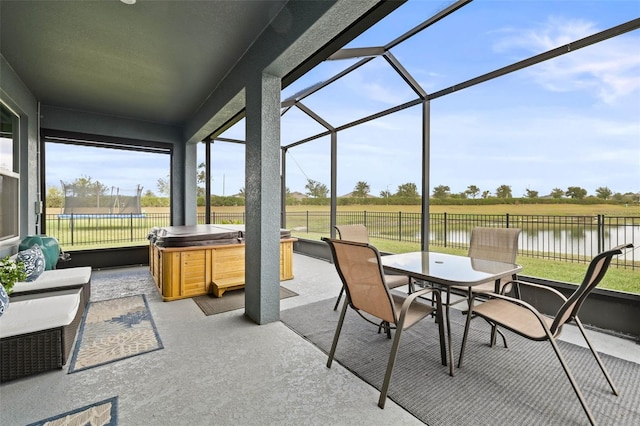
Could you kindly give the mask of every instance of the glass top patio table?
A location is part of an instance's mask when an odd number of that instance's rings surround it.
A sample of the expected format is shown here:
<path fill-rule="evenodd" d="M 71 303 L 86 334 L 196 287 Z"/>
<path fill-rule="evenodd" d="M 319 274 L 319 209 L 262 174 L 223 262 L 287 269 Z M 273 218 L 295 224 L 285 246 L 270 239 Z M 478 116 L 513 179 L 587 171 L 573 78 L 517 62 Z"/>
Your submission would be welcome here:
<path fill-rule="evenodd" d="M 449 310 L 450 291 L 452 286 L 466 286 L 470 287 L 495 280 L 497 289 L 501 278 L 513 276 L 522 270 L 521 265 L 468 257 L 434 252 L 422 251 L 382 256 L 381 262 L 385 270 L 408 275 L 416 279 L 438 284 L 445 287 L 447 292 L 446 317 L 447 340 L 449 355 L 449 373 L 453 377 L 453 351 L 451 345 L 451 332 Z"/>
<path fill-rule="evenodd" d="M 446 286 L 473 286 L 512 275 L 522 270 L 520 265 L 442 253 L 422 251 L 382 256 L 381 260 L 383 267 L 387 270 L 398 272 L 419 279 L 437 283 Z"/>

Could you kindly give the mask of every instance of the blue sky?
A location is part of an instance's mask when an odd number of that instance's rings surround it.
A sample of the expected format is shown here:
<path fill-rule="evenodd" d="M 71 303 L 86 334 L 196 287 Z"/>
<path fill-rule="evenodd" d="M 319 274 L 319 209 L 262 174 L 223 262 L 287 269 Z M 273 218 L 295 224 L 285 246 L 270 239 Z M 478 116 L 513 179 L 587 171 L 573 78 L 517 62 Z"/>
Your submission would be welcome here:
<path fill-rule="evenodd" d="M 597 187 L 607 187 L 616 192 L 640 192 L 640 31 L 635 31 L 482 84 L 431 101 L 431 151 L 430 186 L 447 185 L 456 194 L 473 185 L 492 193 L 502 184 L 510 185 L 514 196 L 523 196 L 527 188 L 545 196 L 553 189 L 579 185 L 593 195 Z M 390 51 L 429 94 L 509 64 L 639 17 L 640 2 L 629 0 L 584 1 L 502 1 L 478 0 Z M 352 191 L 357 181 L 367 181 L 374 196 L 386 189 L 394 193 L 400 183 L 420 183 L 421 108 L 415 107 L 338 133 L 338 196 Z M 347 77 L 306 99 L 303 103 L 335 127 L 417 98 L 383 59 L 377 58 Z M 107 185 L 133 189 L 138 183 L 155 192 L 157 179 L 166 177 L 169 161 L 160 156 L 149 162 L 129 152 L 112 161 L 113 150 L 102 150 L 79 162 L 65 145 L 59 151 L 48 154 L 47 180 L 50 185 L 85 174 Z M 440 1 L 410 1 L 346 47 L 365 47 L 385 45 L 449 3 Z M 329 185 L 329 139 L 325 138 L 291 149 L 287 159 L 287 185 L 291 191 L 303 191 L 307 178 Z M 236 144 L 216 143 L 213 148 L 213 193 L 231 195 L 244 186 L 244 148 Z M 299 111 L 291 110 L 282 119 L 282 145 L 322 132 L 322 128 Z M 283 99 L 315 83 L 326 80 L 355 61 L 349 60 L 323 63 L 283 91 Z M 244 139 L 244 120 L 222 136 Z M 149 164 L 141 173 L 140 164 Z M 199 150 L 203 162 L 204 147 Z"/>

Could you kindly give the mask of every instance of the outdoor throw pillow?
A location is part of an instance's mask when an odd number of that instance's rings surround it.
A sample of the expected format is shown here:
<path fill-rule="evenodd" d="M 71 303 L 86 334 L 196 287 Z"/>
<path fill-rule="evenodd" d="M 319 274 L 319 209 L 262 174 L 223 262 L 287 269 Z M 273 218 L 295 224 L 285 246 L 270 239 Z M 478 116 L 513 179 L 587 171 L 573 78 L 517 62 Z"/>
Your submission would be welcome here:
<path fill-rule="evenodd" d="M 27 275 L 25 281 L 30 282 L 35 280 L 45 271 L 45 257 L 39 245 L 33 245 L 31 248 L 18 252 L 17 260 L 22 262 L 25 267 L 25 271 Z"/>
<path fill-rule="evenodd" d="M 9 298 L 7 293 L 4 287 L 0 283 L 0 316 L 3 316 L 2 315 L 8 307 L 9 303 Z"/>

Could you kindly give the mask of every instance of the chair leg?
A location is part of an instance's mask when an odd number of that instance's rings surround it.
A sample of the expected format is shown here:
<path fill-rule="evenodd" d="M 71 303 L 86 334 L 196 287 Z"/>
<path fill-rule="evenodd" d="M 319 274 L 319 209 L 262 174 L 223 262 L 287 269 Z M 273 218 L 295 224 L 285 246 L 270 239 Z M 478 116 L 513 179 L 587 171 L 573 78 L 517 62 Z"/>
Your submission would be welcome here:
<path fill-rule="evenodd" d="M 595 350 L 587 336 L 583 326 L 578 317 L 573 317 L 586 342 L 598 364 L 607 381 L 611 388 L 613 393 L 618 397 L 619 393 L 614 384 L 609 374 L 600 358 L 598 354 Z"/>
<path fill-rule="evenodd" d="M 411 293 L 415 292 L 414 282 L 412 278 L 409 278 L 408 289 L 408 294 L 413 294 Z"/>
<path fill-rule="evenodd" d="M 395 362 L 401 334 L 402 334 L 402 324 L 396 324 L 396 331 L 391 351 L 389 357 L 388 363 L 379 399 L 378 406 L 383 409 L 385 404 L 388 390 Z"/>
<path fill-rule="evenodd" d="M 458 368 L 461 368 L 464 354 L 467 340 L 468 336 L 468 332 L 470 327 L 470 323 L 473 317 L 473 311 L 470 304 L 470 306 L 465 323 L 465 328 L 464 330 L 462 342 L 461 349 L 458 361 Z"/>
<path fill-rule="evenodd" d="M 508 348 L 507 341 L 506 343 L 506 338 L 503 332 L 497 328 L 496 329 L 497 333 L 502 337 L 504 348 Z M 494 341 L 494 346 L 495 344 L 495 339 Z"/>
<path fill-rule="evenodd" d="M 491 323 L 491 330 L 490 347 L 494 347 L 496 344 L 496 336 L 498 333 L 501 337 L 503 342 L 505 348 L 509 347 L 507 345 L 506 338 L 502 331 L 498 329 L 498 328 L 495 324 Z"/>
<path fill-rule="evenodd" d="M 591 425 L 595 426 L 596 424 L 595 420 L 587 404 L 585 399 L 574 378 L 566 362 L 560 352 L 557 344 L 553 337 L 549 336 L 549 340 L 560 362 L 563 369 L 573 388 L 575 393 L 578 398 L 581 405 L 584 411 L 588 418 Z"/>
<path fill-rule="evenodd" d="M 388 321 L 383 321 L 379 324 L 378 329 L 378 334 L 380 334 L 382 329 L 384 328 L 386 332 L 388 338 L 391 339 L 391 327 Z"/>
<path fill-rule="evenodd" d="M 339 294 L 338 298 L 335 305 L 334 306 L 333 310 L 336 311 L 338 307 L 342 296 L 344 292 L 344 287 L 342 287 Z"/>
<path fill-rule="evenodd" d="M 346 315 L 346 311 L 348 307 L 348 300 L 344 303 L 337 326 L 329 356 L 327 363 L 327 367 L 330 368 L 333 360 L 338 341 L 342 326 L 343 326 L 344 319 Z"/>

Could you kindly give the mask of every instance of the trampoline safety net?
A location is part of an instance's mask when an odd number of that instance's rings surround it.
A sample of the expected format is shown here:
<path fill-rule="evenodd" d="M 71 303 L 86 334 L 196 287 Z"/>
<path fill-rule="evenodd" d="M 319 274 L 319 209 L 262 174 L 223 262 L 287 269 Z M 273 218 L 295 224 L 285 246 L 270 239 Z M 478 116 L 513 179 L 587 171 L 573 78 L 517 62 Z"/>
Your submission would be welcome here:
<path fill-rule="evenodd" d="M 64 197 L 64 206 L 63 215 L 80 214 L 107 214 L 111 215 L 124 214 L 141 214 L 141 201 L 142 186 L 138 185 L 136 189 L 132 190 L 125 190 L 115 187 L 110 188 L 99 184 L 88 185 L 69 184 L 61 181 Z"/>

